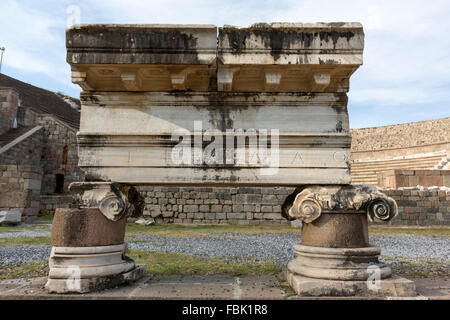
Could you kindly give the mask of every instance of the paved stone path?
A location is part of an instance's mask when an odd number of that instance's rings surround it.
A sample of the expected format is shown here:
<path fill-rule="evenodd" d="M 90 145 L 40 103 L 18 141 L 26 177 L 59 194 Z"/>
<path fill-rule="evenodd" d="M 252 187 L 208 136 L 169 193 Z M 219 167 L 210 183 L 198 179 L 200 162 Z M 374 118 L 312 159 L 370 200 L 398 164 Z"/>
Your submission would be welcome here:
<path fill-rule="evenodd" d="M 10 280 L 0 282 L 0 300 L 65 299 L 69 300 L 76 299 L 100 300 L 127 299 L 181 299 L 194 300 L 198 299 L 231 300 L 243 300 L 247 299 L 260 300 L 305 299 L 318 299 L 316 298 L 301 298 L 294 296 L 290 292 L 286 292 L 275 276 L 266 275 L 262 276 L 254 276 L 236 277 L 224 275 L 212 275 L 208 276 L 147 276 L 132 285 L 125 286 L 96 293 L 82 294 L 58 295 L 49 294 L 43 289 L 47 278 L 42 278 Z M 450 300 L 450 279 L 415 279 L 418 295 L 407 299 L 430 300 Z M 343 299 L 357 299 L 355 298 L 339 298 Z"/>

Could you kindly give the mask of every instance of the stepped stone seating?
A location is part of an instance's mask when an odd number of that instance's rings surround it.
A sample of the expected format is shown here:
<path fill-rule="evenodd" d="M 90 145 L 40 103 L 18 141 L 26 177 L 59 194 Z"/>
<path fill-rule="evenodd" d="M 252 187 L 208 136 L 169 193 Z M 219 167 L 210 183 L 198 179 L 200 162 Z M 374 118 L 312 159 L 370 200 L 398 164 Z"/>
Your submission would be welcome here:
<path fill-rule="evenodd" d="M 384 172 L 389 170 L 400 169 L 408 170 L 417 169 L 444 169 L 448 163 L 450 155 L 445 151 L 425 154 L 419 154 L 401 157 L 378 159 L 360 159 L 352 161 L 351 166 L 352 184 L 361 184 L 376 185 L 378 184 L 377 177 L 377 173 Z"/>

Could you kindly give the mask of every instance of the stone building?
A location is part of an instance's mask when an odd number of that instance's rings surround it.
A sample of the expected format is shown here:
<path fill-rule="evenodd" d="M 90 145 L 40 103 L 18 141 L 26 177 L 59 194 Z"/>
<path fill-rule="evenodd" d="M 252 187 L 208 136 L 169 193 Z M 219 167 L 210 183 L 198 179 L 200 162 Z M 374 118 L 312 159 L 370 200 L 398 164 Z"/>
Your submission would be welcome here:
<path fill-rule="evenodd" d="M 41 196 L 50 195 L 61 195 L 68 192 L 68 185 L 73 181 L 78 181 L 82 179 L 81 172 L 77 167 L 78 161 L 76 139 L 76 133 L 79 127 L 79 102 L 75 99 L 63 96 L 25 83 L 0 73 L 0 211 L 3 217 L 8 216 L 21 216 L 21 220 L 25 222 L 32 221 L 37 218 L 40 208 L 40 202 Z"/>

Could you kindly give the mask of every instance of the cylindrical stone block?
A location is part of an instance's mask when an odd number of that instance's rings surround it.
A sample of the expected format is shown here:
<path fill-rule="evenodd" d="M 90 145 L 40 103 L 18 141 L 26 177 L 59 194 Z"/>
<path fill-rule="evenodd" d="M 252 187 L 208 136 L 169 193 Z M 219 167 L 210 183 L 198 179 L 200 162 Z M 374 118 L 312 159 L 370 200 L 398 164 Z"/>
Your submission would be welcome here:
<path fill-rule="evenodd" d="M 316 220 L 311 223 L 304 223 L 302 229 L 302 244 L 307 246 L 331 248 L 363 248 L 369 246 L 368 231 L 368 223 L 366 214 L 362 213 L 322 213 L 322 215 Z"/>
<path fill-rule="evenodd" d="M 114 222 L 108 219 L 97 209 L 66 209 L 58 208 L 55 213 L 52 227 L 51 240 L 51 244 L 55 247 L 89 247 L 102 246 L 119 245 L 124 243 L 126 222 L 126 218 Z"/>

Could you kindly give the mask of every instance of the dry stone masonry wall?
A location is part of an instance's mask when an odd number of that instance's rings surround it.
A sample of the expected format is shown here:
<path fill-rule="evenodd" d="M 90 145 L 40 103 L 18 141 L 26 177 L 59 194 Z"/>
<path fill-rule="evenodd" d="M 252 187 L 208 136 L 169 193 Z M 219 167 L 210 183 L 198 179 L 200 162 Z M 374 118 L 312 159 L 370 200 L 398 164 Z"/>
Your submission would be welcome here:
<path fill-rule="evenodd" d="M 144 215 L 155 219 L 156 223 L 167 224 L 171 223 L 184 224 L 232 224 L 247 225 L 270 224 L 290 224 L 281 214 L 282 206 L 286 198 L 295 191 L 295 188 L 281 187 L 277 188 L 265 187 L 214 188 L 208 187 L 152 187 L 146 186 L 138 189 L 145 198 L 146 205 Z M 450 225 L 450 189 L 443 187 L 420 188 L 416 187 L 397 190 L 391 189 L 381 189 L 382 192 L 396 200 L 399 208 L 399 215 L 389 224 L 396 225 L 430 226 Z"/>
<path fill-rule="evenodd" d="M 400 148 L 404 148 L 450 142 L 450 117 L 441 119 L 388 126 L 358 129 L 351 130 L 352 138 L 352 145 L 351 152 L 369 151 Z"/>
<path fill-rule="evenodd" d="M 157 223 L 210 224 L 239 224 L 243 225 L 267 223 L 280 224 L 289 223 L 281 216 L 282 206 L 286 198 L 295 191 L 295 188 L 283 187 L 275 188 L 237 187 L 223 188 L 201 187 L 156 187 L 146 186 L 138 189 L 145 198 L 146 205 L 144 215 L 154 218 Z"/>

